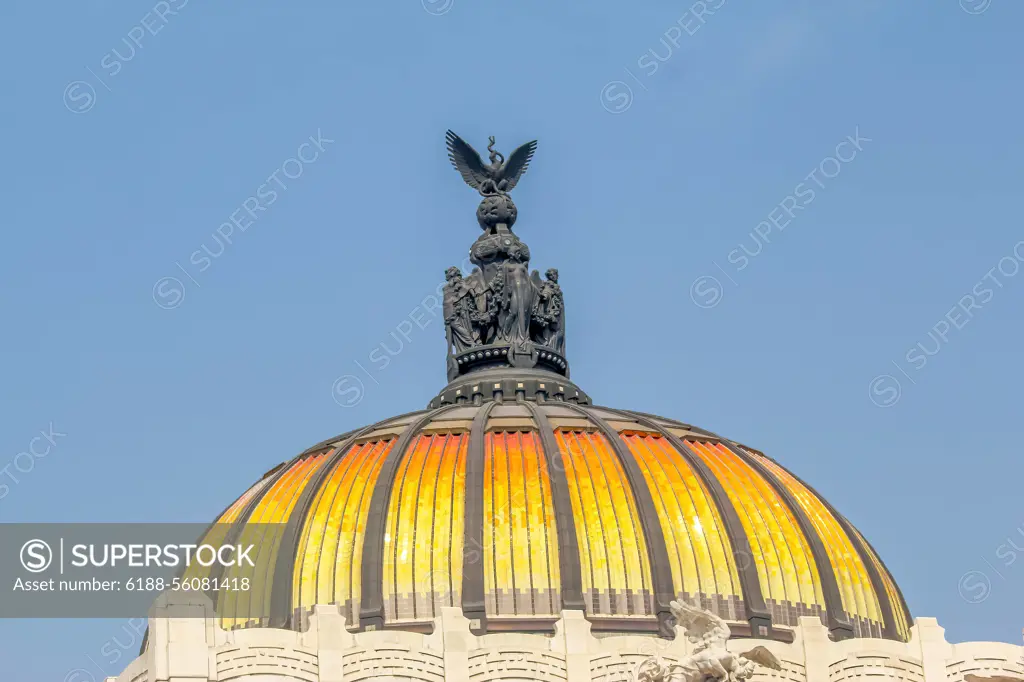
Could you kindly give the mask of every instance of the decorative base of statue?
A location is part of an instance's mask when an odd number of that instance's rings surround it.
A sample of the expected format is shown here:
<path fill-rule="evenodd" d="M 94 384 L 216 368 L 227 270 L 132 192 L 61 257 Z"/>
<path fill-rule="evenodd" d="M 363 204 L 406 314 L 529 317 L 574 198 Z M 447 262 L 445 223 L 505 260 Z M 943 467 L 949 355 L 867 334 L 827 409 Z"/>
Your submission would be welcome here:
<path fill-rule="evenodd" d="M 531 368 L 537 365 L 538 352 L 535 346 L 532 342 L 527 342 L 521 346 L 511 348 L 508 356 L 510 366 L 520 368 Z"/>

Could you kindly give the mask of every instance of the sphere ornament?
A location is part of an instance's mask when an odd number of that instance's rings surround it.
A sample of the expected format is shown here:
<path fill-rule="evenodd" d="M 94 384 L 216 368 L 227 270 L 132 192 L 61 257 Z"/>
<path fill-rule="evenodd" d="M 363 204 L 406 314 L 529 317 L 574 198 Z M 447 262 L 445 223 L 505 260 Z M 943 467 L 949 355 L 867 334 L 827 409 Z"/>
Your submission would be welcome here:
<path fill-rule="evenodd" d="M 486 196 L 481 200 L 476 213 L 478 222 L 481 228 L 489 232 L 493 232 L 499 224 L 504 224 L 510 229 L 517 220 L 517 209 L 509 194 L 496 194 L 494 195 Z"/>

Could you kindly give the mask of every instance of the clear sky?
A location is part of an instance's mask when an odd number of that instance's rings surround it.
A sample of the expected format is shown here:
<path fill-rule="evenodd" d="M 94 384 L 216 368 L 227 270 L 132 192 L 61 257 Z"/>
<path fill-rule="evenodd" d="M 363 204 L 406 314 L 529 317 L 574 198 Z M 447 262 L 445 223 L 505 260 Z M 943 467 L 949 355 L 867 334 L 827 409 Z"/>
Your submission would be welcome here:
<path fill-rule="evenodd" d="M 568 348 L 574 379 L 601 404 L 644 410 L 688 421 L 762 449 L 815 486 L 872 541 L 899 582 L 915 615 L 937 617 L 949 640 L 1021 640 L 1024 562 L 1006 543 L 1024 547 L 1020 402 L 1024 240 L 1021 216 L 1020 35 L 1024 5 L 1010 0 L 706 2 L 717 11 L 696 20 L 688 2 L 320 2 L 88 1 L 79 3 L 7 2 L 0 7 L 0 47 L 5 61 L 2 110 L 3 247 L 0 251 L 0 465 L 19 480 L 0 479 L 0 521 L 207 521 L 267 469 L 332 434 L 424 406 L 444 383 L 444 334 L 438 318 L 414 330 L 385 368 L 368 359 L 396 331 L 476 238 L 475 196 L 447 164 L 442 135 L 450 126 L 481 150 L 493 134 L 503 152 L 537 137 L 539 152 L 516 192 L 518 233 L 532 248 L 534 268 L 559 267 L 568 307 Z M 7 681 L 80 681 L 119 673 L 126 661 L 99 654 L 113 636 L 126 643 L 126 621 L 0 621 L 0 657 Z M 353 394 L 331 395 L 335 380 L 348 374 L 363 381 L 358 402 Z M 15 458 L 52 428 L 47 456 Z M 262 192 L 262 203 L 249 219 L 245 202 Z"/>

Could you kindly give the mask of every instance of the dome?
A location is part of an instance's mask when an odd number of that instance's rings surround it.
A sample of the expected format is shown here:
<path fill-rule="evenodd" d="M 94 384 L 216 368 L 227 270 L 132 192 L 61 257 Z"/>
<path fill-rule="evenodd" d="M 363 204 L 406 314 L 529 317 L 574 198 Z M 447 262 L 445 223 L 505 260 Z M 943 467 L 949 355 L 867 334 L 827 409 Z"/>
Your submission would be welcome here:
<path fill-rule="evenodd" d="M 447 338 L 447 385 L 423 410 L 383 420 L 323 441 L 265 474 L 221 514 L 215 525 L 231 541 L 246 539 L 253 545 L 256 568 L 234 568 L 222 577 L 251 578 L 255 590 L 214 593 L 218 616 L 226 629 L 268 627 L 304 630 L 316 605 L 339 605 L 348 630 L 432 630 L 444 607 L 460 608 L 475 632 L 551 633 L 565 610 L 582 611 L 594 632 L 674 636 L 669 603 L 677 598 L 712 611 L 729 622 L 733 635 L 790 641 L 801 616 L 818 617 L 835 639 L 858 637 L 908 641 L 911 618 L 900 590 L 874 549 L 849 521 L 803 481 L 763 452 L 686 423 L 625 409 L 598 406 L 570 377 L 565 342 L 565 301 L 556 269 L 529 274 L 530 249 L 510 230 L 518 214 L 508 193 L 525 170 L 536 144 L 522 145 L 500 169 L 492 146 L 491 165 L 486 167 L 468 144 L 449 131 L 449 155 L 464 179 L 483 195 L 477 218 L 483 233 L 470 248 L 471 274 L 448 267 L 442 296 Z"/>
<path fill-rule="evenodd" d="M 907 640 L 910 617 L 898 587 L 872 547 L 848 521 L 804 482 L 760 451 L 679 421 L 563 399 L 565 386 L 538 381 L 531 396 L 501 381 L 476 384 L 474 394 L 422 411 L 388 419 L 320 443 L 269 472 L 220 515 L 218 524 L 280 524 L 280 533 L 262 533 L 256 565 L 269 567 L 264 594 L 217 606 L 226 627 L 285 626 L 300 629 L 315 604 L 339 604 L 350 628 L 429 629 L 443 606 L 459 606 L 480 630 L 534 632 L 551 630 L 562 609 L 582 609 L 596 631 L 655 632 L 670 599 L 682 598 L 727 618 L 736 633 L 784 636 L 802 614 L 818 616 L 834 635 Z"/>

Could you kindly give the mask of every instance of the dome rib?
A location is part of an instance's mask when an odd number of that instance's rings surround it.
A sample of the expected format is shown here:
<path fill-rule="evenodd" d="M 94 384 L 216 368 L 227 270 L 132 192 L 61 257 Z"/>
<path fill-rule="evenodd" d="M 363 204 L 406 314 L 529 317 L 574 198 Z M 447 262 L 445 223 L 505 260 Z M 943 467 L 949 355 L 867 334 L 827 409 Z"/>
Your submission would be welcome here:
<path fill-rule="evenodd" d="M 291 461 L 284 463 L 278 466 L 283 466 L 292 464 L 295 460 L 304 456 L 329 449 L 332 445 L 348 439 L 349 437 L 358 432 L 365 431 L 361 428 L 345 432 L 334 437 L 320 442 L 306 449 Z M 374 426 L 379 427 L 384 427 L 412 416 L 423 413 L 425 410 L 415 410 L 387 418 L 376 423 Z"/>
<path fill-rule="evenodd" d="M 626 474 L 639 515 L 648 553 L 656 615 L 662 636 L 674 637 L 670 604 L 675 596 L 672 580 L 670 560 L 665 539 L 652 495 L 637 461 L 616 430 L 598 414 L 573 403 L 564 403 L 565 407 L 582 415 L 595 424 L 614 450 Z"/>
<path fill-rule="evenodd" d="M 897 639 L 901 641 L 910 641 L 909 626 L 914 622 L 901 590 L 879 554 L 870 543 L 844 516 L 833 510 L 835 516 L 844 527 L 852 529 L 852 534 L 859 542 L 859 547 L 863 547 L 873 559 L 870 563 L 879 575 L 880 580 L 890 588 L 885 590 L 885 599 L 893 611 L 892 616 L 896 615 L 893 600 L 898 598 L 899 602 L 900 622 L 892 624 L 892 631 L 898 633 Z M 807 486 L 810 491 L 824 501 L 826 505 L 831 511 L 831 506 L 811 487 Z M 883 570 L 886 575 L 881 575 Z"/>
<path fill-rule="evenodd" d="M 735 557 L 747 557 L 746 561 L 736 562 L 741 584 L 742 595 L 752 632 L 757 634 L 759 627 L 765 627 L 768 635 L 771 628 L 771 617 L 765 602 L 748 538 L 744 530 L 737 511 L 723 488 L 721 483 L 702 459 L 690 450 L 681 439 L 643 413 L 602 408 L 636 420 L 640 424 L 663 436 L 687 462 L 697 475 L 710 493 L 713 501 L 726 527 L 726 532 Z"/>
<path fill-rule="evenodd" d="M 810 492 L 834 518 L 853 546 L 865 567 L 882 614 L 882 637 L 905 642 L 910 634 L 899 622 L 908 624 L 913 622 L 901 590 L 879 555 L 870 544 L 844 516 L 837 511 L 829 501 L 798 476 L 787 469 L 783 469 L 791 477 Z M 753 466 L 780 495 L 791 509 L 800 504 L 786 492 L 779 491 L 778 485 L 784 485 L 759 462 L 753 462 L 741 446 L 708 430 L 692 426 L 673 420 L 632 410 L 616 410 L 602 407 L 601 409 L 632 417 L 639 422 L 659 431 L 671 441 L 679 440 L 657 421 L 668 422 L 717 439 L 745 462 Z M 747 538 L 741 527 L 736 533 L 729 529 L 730 538 Z M 817 532 L 808 533 L 804 531 L 809 543 L 819 538 Z M 838 580 L 829 561 L 826 575 Z M 801 508 L 793 511 L 796 519 L 804 515 Z M 681 451 L 689 451 L 689 447 L 680 441 Z M 839 596 L 839 613 L 845 613 Z M 903 618 L 896 618 L 897 609 Z M 715 487 L 720 486 L 715 478 Z M 815 556 L 816 565 L 819 559 Z"/>
<path fill-rule="evenodd" d="M 826 606 L 816 563 L 809 542 L 783 500 L 758 472 L 732 453 L 717 439 L 687 436 L 684 440 L 688 447 L 702 458 L 720 479 L 740 517 L 755 554 L 755 564 L 767 605 L 775 622 L 795 627 L 799 615 L 817 615 L 825 625 Z"/>
<path fill-rule="evenodd" d="M 411 445 L 424 427 L 439 416 L 460 406 L 447 405 L 425 413 L 407 425 L 395 446 L 388 453 L 378 475 L 371 498 L 364 534 L 361 575 L 360 606 L 359 618 L 361 627 L 366 630 L 381 630 L 385 623 L 383 568 L 384 550 L 387 515 L 392 489 L 399 465 Z"/>
<path fill-rule="evenodd" d="M 562 605 L 564 609 L 585 611 L 581 563 L 578 548 L 577 530 L 570 500 L 570 492 L 564 464 L 560 460 L 561 455 L 559 447 L 554 437 L 554 431 L 543 411 L 530 401 L 524 401 L 520 404 L 526 407 L 537 427 L 552 489 L 552 498 L 555 512 L 556 528 L 560 549 L 558 553 L 561 582 Z"/>
<path fill-rule="evenodd" d="M 843 605 L 838 579 L 822 540 L 811 521 L 791 491 L 784 485 L 760 462 L 727 440 L 714 436 L 732 453 L 760 474 L 762 478 L 780 497 L 796 520 L 810 547 L 822 584 L 822 590 L 826 607 L 827 627 L 836 639 L 846 639 L 854 636 L 854 628 L 848 617 Z"/>
<path fill-rule="evenodd" d="M 295 564 L 300 548 L 302 530 L 318 493 L 325 482 L 331 475 L 338 462 L 344 457 L 359 438 L 396 419 L 392 417 L 351 432 L 343 442 L 334 446 L 334 451 L 314 474 L 302 493 L 287 521 L 283 534 L 281 545 L 282 550 L 278 554 L 274 571 L 274 581 L 271 598 L 272 627 L 292 627 L 296 615 L 292 608 Z"/>
<path fill-rule="evenodd" d="M 462 609 L 466 618 L 470 620 L 472 629 L 486 630 L 486 615 L 484 560 L 481 552 L 476 549 L 484 547 L 484 500 L 485 436 L 487 423 L 491 410 L 499 403 L 495 401 L 484 404 L 474 416 L 471 427 L 467 455 L 464 491 L 465 499 L 465 533 L 463 545 L 462 584 Z M 478 558 L 474 561 L 470 560 L 470 555 L 475 551 Z M 475 621 L 479 628 L 472 628 Z"/>
<path fill-rule="evenodd" d="M 222 543 L 229 545 L 237 544 L 241 535 L 249 523 L 252 515 L 265 495 L 275 487 L 292 468 L 294 462 L 308 454 L 304 453 L 283 464 L 272 471 L 266 484 L 255 494 L 248 501 L 226 533 Z M 211 583 L 220 581 L 226 567 L 219 562 L 215 562 L 210 569 L 210 577 Z M 217 591 L 212 594 L 216 610 L 221 610 L 220 595 L 228 595 L 228 592 Z M 225 619 L 226 614 L 222 614 L 222 622 L 230 622 Z"/>
<path fill-rule="evenodd" d="M 820 501 L 833 517 L 846 535 L 861 559 L 867 572 L 882 613 L 883 623 L 883 637 L 896 640 L 903 640 L 904 636 L 897 631 L 894 609 L 888 590 L 871 554 L 878 555 L 865 546 L 866 540 L 862 541 L 862 537 L 845 517 L 837 512 L 831 504 L 808 484 L 791 472 L 786 470 L 787 474 L 795 480 Z M 882 563 L 879 556 L 878 562 Z"/>

